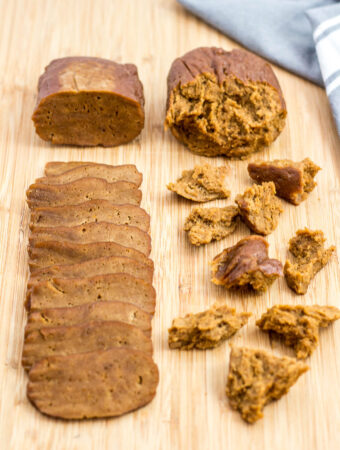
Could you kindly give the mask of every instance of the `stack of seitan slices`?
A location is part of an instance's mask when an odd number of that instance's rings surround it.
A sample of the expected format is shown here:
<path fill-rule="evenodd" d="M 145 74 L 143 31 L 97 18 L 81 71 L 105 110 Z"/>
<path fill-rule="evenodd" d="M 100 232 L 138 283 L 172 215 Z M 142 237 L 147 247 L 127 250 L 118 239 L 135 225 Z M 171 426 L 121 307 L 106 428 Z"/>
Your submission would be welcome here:
<path fill-rule="evenodd" d="M 86 162 L 51 162 L 45 166 L 45 177 L 39 179 L 27 190 L 27 201 L 31 211 L 30 235 L 28 249 L 30 273 L 26 303 L 28 313 L 22 363 L 29 372 L 28 397 L 40 411 L 50 416 L 71 419 L 117 416 L 133 410 L 150 402 L 155 394 L 158 382 L 158 369 L 152 359 L 151 320 L 155 310 L 155 291 L 152 285 L 154 266 L 150 258 L 151 242 L 149 233 L 150 217 L 140 206 L 142 194 L 139 188 L 143 178 L 134 165 L 113 166 Z"/>

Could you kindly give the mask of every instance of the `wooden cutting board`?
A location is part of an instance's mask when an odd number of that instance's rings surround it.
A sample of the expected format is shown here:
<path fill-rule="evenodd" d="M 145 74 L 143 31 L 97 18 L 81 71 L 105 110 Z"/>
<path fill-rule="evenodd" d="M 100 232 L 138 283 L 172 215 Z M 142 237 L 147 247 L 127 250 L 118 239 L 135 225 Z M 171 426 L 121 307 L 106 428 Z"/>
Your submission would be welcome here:
<path fill-rule="evenodd" d="M 163 129 L 166 93 L 166 78 L 172 59 L 193 48 L 212 45 L 232 49 L 236 44 L 187 13 L 173 0 L 1 0 L 0 5 L 0 153 L 0 230 L 1 242 L 0 265 L 1 287 L 0 318 L 0 422 L 1 450 L 139 449 L 191 449 L 332 450 L 340 447 L 340 346 L 340 322 L 321 332 L 320 345 L 308 361 L 310 369 L 283 399 L 266 407 L 263 420 L 251 426 L 244 423 L 237 412 L 230 410 L 225 394 L 229 349 L 228 343 L 213 351 L 171 352 L 167 346 L 167 329 L 175 316 L 202 310 L 218 300 L 225 300 L 228 305 L 253 313 L 253 319 L 230 341 L 235 344 L 269 349 L 280 355 L 292 355 L 291 351 L 275 342 L 255 327 L 254 322 L 266 308 L 278 303 L 297 304 L 328 304 L 340 306 L 337 256 L 315 277 L 306 296 L 298 296 L 291 292 L 283 279 L 275 283 L 267 294 L 236 296 L 210 283 L 209 261 L 225 247 L 232 245 L 249 231 L 243 226 L 225 240 L 196 249 L 189 244 L 183 231 L 183 223 L 192 206 L 190 202 L 181 200 L 166 189 L 166 183 L 176 179 L 182 170 L 204 162 L 215 165 L 228 164 L 230 168 L 229 183 L 233 197 L 251 184 L 247 174 L 247 161 L 227 161 L 221 158 L 210 159 L 193 155 Z M 156 268 L 154 284 L 158 295 L 157 311 L 153 323 L 154 356 L 160 370 L 160 382 L 156 398 L 146 408 L 117 419 L 76 422 L 65 422 L 44 417 L 31 406 L 25 395 L 27 377 L 20 363 L 26 317 L 24 311 L 25 287 L 28 274 L 26 249 L 29 217 L 24 191 L 35 178 L 43 175 L 44 163 L 52 160 L 88 160 L 113 164 L 134 163 L 144 174 L 143 205 L 152 215 L 153 258 Z M 146 126 L 140 137 L 132 143 L 113 149 L 56 147 L 43 142 L 35 134 L 30 117 L 34 106 L 38 77 L 51 59 L 70 55 L 97 56 L 137 64 L 145 88 L 146 106 Z M 323 229 L 329 245 L 334 244 L 340 249 L 339 177 L 340 167 L 340 147 L 324 90 L 280 69 L 275 69 L 287 100 L 288 120 L 284 131 L 270 149 L 251 158 L 288 158 L 299 160 L 308 156 L 323 168 L 317 178 L 318 186 L 305 203 L 297 207 L 287 204 L 277 229 L 268 238 L 271 256 L 286 260 L 288 240 L 298 228 Z M 231 204 L 231 200 L 214 203 L 220 205 Z"/>

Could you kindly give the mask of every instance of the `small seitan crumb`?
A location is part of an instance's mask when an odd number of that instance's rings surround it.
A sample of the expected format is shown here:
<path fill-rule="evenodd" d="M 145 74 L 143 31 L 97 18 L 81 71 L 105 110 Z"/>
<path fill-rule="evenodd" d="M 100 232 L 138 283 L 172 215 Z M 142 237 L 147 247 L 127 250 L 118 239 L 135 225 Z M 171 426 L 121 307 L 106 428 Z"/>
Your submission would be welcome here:
<path fill-rule="evenodd" d="M 312 354 L 318 344 L 319 338 L 319 328 L 329 326 L 331 323 L 340 318 L 340 311 L 337 307 L 316 305 L 310 306 L 306 306 L 298 305 L 294 306 L 284 305 L 277 305 L 267 310 L 256 323 L 262 330 L 272 332 L 283 337 L 285 345 L 294 348 L 297 358 L 302 359 L 306 358 Z"/>
<path fill-rule="evenodd" d="M 283 198 L 293 204 L 298 205 L 307 198 L 308 194 L 314 189 L 317 184 L 313 179 L 321 168 L 312 162 L 308 157 L 300 162 L 294 162 L 290 160 L 258 161 L 248 164 L 248 170 L 250 177 L 259 183 L 271 181 L 275 183 L 276 191 L 277 196 Z"/>
<path fill-rule="evenodd" d="M 243 195 L 239 194 L 235 200 L 239 208 L 240 214 L 242 219 L 251 231 L 263 235 L 268 235 L 277 228 L 279 216 L 283 212 L 282 203 L 276 196 L 275 184 L 273 182 L 269 182 L 258 185 L 254 185 L 246 190 Z"/>
<path fill-rule="evenodd" d="M 263 417 L 263 410 L 266 405 L 272 401 L 279 399 L 288 392 L 290 388 L 309 367 L 303 363 L 297 361 L 293 358 L 285 357 L 277 357 L 263 350 L 252 349 L 248 348 L 238 348 L 232 347 L 230 356 L 229 371 L 227 382 L 226 393 L 232 408 L 239 411 L 243 419 L 249 423 L 253 423 Z"/>
<path fill-rule="evenodd" d="M 191 243 L 192 244 L 197 246 L 209 243 L 213 240 L 220 240 L 234 232 L 236 227 L 239 213 L 237 206 L 228 206 L 221 208 L 216 207 L 212 208 L 207 208 L 197 207 L 193 208 L 190 214 L 187 218 L 183 229 L 188 232 L 188 236 Z"/>
<path fill-rule="evenodd" d="M 268 244 L 266 240 L 259 236 L 249 236 L 239 241 L 236 245 L 226 249 L 212 260 L 212 283 L 219 285 L 224 285 L 227 289 L 244 286 L 251 287 L 256 291 L 264 291 L 279 277 L 283 275 L 282 266 L 281 262 L 275 259 L 268 259 Z"/>
<path fill-rule="evenodd" d="M 246 324 L 252 313 L 236 313 L 234 308 L 230 308 L 224 305 L 214 304 L 212 308 L 203 312 L 195 314 L 189 314 L 184 317 L 174 319 L 169 330 L 169 347 L 173 349 L 180 349 L 189 350 L 194 348 L 201 349 L 208 349 L 216 347 L 236 333 L 242 327 Z"/>
<path fill-rule="evenodd" d="M 198 202 L 206 202 L 218 199 L 228 198 L 230 195 L 230 191 L 225 186 L 225 180 L 228 170 L 227 166 L 213 167 L 208 164 L 201 166 L 197 166 L 192 170 L 187 170 L 182 172 L 182 176 L 174 183 L 169 183 L 167 187 L 170 190 L 187 199 Z"/>
<path fill-rule="evenodd" d="M 294 257 L 294 262 L 287 260 L 284 267 L 284 274 L 289 287 L 298 294 L 305 294 L 311 281 L 319 270 L 320 271 L 327 263 L 335 250 L 335 246 L 332 246 L 327 249 L 324 248 L 324 244 L 325 240 L 323 232 L 320 230 L 313 231 L 307 228 L 297 231 L 296 235 L 289 242 L 289 249 Z"/>

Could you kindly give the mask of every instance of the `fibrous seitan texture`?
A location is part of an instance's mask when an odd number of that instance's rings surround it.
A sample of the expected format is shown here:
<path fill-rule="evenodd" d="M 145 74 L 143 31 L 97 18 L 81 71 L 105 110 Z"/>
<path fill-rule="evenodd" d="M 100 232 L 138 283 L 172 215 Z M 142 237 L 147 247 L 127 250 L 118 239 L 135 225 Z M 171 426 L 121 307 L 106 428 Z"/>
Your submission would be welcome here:
<path fill-rule="evenodd" d="M 306 228 L 305 229 L 297 231 L 296 235 L 289 242 L 289 249 L 294 258 L 293 262 L 287 260 L 284 267 L 284 272 L 285 278 L 289 287 L 298 294 L 305 294 L 311 281 L 319 270 L 320 271 L 328 262 L 335 250 L 335 246 L 332 246 L 327 249 L 324 248 L 324 244 L 325 240 L 323 232 L 320 230 L 313 231 Z"/>
<path fill-rule="evenodd" d="M 89 303 L 72 307 L 55 308 L 43 309 L 31 312 L 28 316 L 27 323 L 25 330 L 25 335 L 29 334 L 31 331 L 47 327 L 71 326 L 94 321 L 117 321 L 133 325 L 142 330 L 146 335 L 150 337 L 151 331 L 151 315 L 135 305 L 131 303 L 108 301 L 99 301 L 94 303 Z"/>
<path fill-rule="evenodd" d="M 31 220 L 30 227 L 35 226 L 46 227 L 57 226 L 75 226 L 93 222 L 109 222 L 118 225 L 126 225 L 135 226 L 144 231 L 149 231 L 150 225 L 150 217 L 145 210 L 138 206 L 129 204 L 121 205 L 116 205 L 109 201 L 96 199 L 88 201 L 77 205 L 73 205 L 52 207 L 42 207 L 34 208 L 31 212 Z"/>
<path fill-rule="evenodd" d="M 228 170 L 226 166 L 214 167 L 208 164 L 204 164 L 203 166 L 197 166 L 192 170 L 187 170 L 183 171 L 181 177 L 177 179 L 176 183 L 169 183 L 167 186 L 168 189 L 183 197 L 196 202 L 208 202 L 216 199 L 227 198 L 230 196 L 230 192 L 225 185 L 225 180 Z"/>
<path fill-rule="evenodd" d="M 25 369 L 30 369 L 33 364 L 45 357 L 56 355 L 65 355 L 88 352 L 98 350 L 106 350 L 113 347 L 123 347 L 132 348 L 152 354 L 152 344 L 151 339 L 144 334 L 140 329 L 132 325 L 117 321 L 94 321 L 83 324 L 70 326 L 47 327 L 32 331 L 25 336 L 22 359 L 22 364 Z"/>
<path fill-rule="evenodd" d="M 39 207 L 49 207 L 75 205 L 91 200 L 107 200 L 116 204 L 125 204 L 140 205 L 142 197 L 142 193 L 134 183 L 123 181 L 108 183 L 105 179 L 88 177 L 79 179 L 69 183 L 58 185 L 32 184 L 26 192 L 28 205 L 31 209 Z"/>
<path fill-rule="evenodd" d="M 128 257 L 139 261 L 153 268 L 153 261 L 145 256 L 142 252 L 121 245 L 114 242 L 95 242 L 87 244 L 83 244 L 67 242 L 49 241 L 43 241 L 41 242 L 36 242 L 34 246 L 28 246 L 29 261 L 29 265 L 31 273 L 43 268 L 53 265 L 74 264 L 84 262 L 90 260 L 104 257 L 119 256 Z"/>
<path fill-rule="evenodd" d="M 97 165 L 97 163 L 88 161 L 66 161 L 68 162 L 60 161 L 51 161 L 47 163 L 46 162 L 44 173 L 46 177 L 53 176 L 57 176 L 75 168 L 86 165 L 86 166 Z"/>
<path fill-rule="evenodd" d="M 146 281 L 125 273 L 109 273 L 111 274 L 92 276 L 86 276 L 82 278 L 53 278 L 50 280 L 37 283 L 27 294 L 26 309 L 33 311 L 49 308 L 66 307 L 72 307 L 89 303 L 94 303 L 100 301 L 116 301 L 132 303 L 148 313 L 153 314 L 155 310 L 155 304 L 156 292 L 152 285 Z"/>
<path fill-rule="evenodd" d="M 210 349 L 218 346 L 233 335 L 242 327 L 247 323 L 250 313 L 236 313 L 235 309 L 216 304 L 210 309 L 200 313 L 194 314 L 188 314 L 184 317 L 177 318 L 173 320 L 171 328 L 169 328 L 169 340 L 168 338 L 169 347 L 173 349 L 179 349 L 190 350 L 194 348 L 201 349 Z"/>
<path fill-rule="evenodd" d="M 191 243 L 192 244 L 197 246 L 209 243 L 214 240 L 220 240 L 233 233 L 236 227 L 239 212 L 237 207 L 233 206 L 228 206 L 223 208 L 205 208 L 197 207 L 193 209 L 185 221 L 184 230 L 188 232 L 188 237 Z"/>
<path fill-rule="evenodd" d="M 286 107 L 278 81 L 270 65 L 260 58 L 244 50 L 239 49 L 228 52 L 219 48 L 198 48 L 173 61 L 168 77 L 168 88 L 167 111 L 165 124 L 177 139 L 186 145 L 190 150 L 201 155 L 209 156 L 224 155 L 230 157 L 244 157 L 269 145 L 276 139 L 285 126 Z"/>
<path fill-rule="evenodd" d="M 93 164 L 89 165 L 80 165 L 61 174 L 36 179 L 36 183 L 43 184 L 64 184 L 83 178 L 90 177 L 101 178 L 111 183 L 118 181 L 128 181 L 133 183 L 137 186 L 141 185 L 143 177 L 141 173 L 137 169 L 135 165 L 119 165 L 115 166 L 103 164 Z"/>
<path fill-rule="evenodd" d="M 115 146 L 129 142 L 139 135 L 144 126 L 144 102 L 143 87 L 139 79 L 136 66 L 132 64 L 121 64 L 105 59 L 89 57 L 69 57 L 53 60 L 46 68 L 39 80 L 37 101 L 32 118 L 37 133 L 42 139 L 57 144 L 88 146 Z"/>
<path fill-rule="evenodd" d="M 103 275 L 113 273 L 125 273 L 144 280 L 149 283 L 152 283 L 154 268 L 134 259 L 126 257 L 114 257 L 107 257 L 94 259 L 80 263 L 65 265 L 55 265 L 40 269 L 31 274 L 28 284 L 29 288 L 42 281 L 49 280 L 56 278 L 77 278 L 90 277 L 98 275 Z"/>
<path fill-rule="evenodd" d="M 55 227 L 47 227 L 33 226 L 31 229 L 31 234 L 29 238 L 30 245 L 33 246 L 38 242 L 47 241 L 70 242 L 77 243 L 114 242 L 119 244 L 139 251 L 148 256 L 151 251 L 151 239 L 149 234 L 136 227 L 125 225 L 117 225 L 106 222 L 100 222 L 96 223 L 89 223 L 72 227 L 65 227 L 61 226 Z"/>
<path fill-rule="evenodd" d="M 276 195 L 286 200 L 295 205 L 298 205 L 307 198 L 308 194 L 314 189 L 317 184 L 313 179 L 321 168 L 313 163 L 308 157 L 300 162 L 294 162 L 290 160 L 258 161 L 248 164 L 248 172 L 251 178 L 260 183 L 273 181 L 275 185 L 276 191 Z"/>
<path fill-rule="evenodd" d="M 307 306 L 298 305 L 294 306 L 284 305 L 277 305 L 267 310 L 256 323 L 263 331 L 268 331 L 283 337 L 285 345 L 289 346 L 294 348 L 297 358 L 302 359 L 306 358 L 312 354 L 318 344 L 319 338 L 319 328 L 329 326 L 331 323 L 340 318 L 340 309 L 330 306 L 321 306 L 317 305 Z"/>
<path fill-rule="evenodd" d="M 286 357 L 277 357 L 263 350 L 232 347 L 230 355 L 229 370 L 226 391 L 230 404 L 232 408 L 239 411 L 242 417 L 247 422 L 252 424 L 263 417 L 263 410 L 266 405 L 272 401 L 279 399 L 288 392 L 291 386 L 297 381 L 299 377 L 309 369 L 307 365 L 292 358 Z"/>
<path fill-rule="evenodd" d="M 249 236 L 239 241 L 236 245 L 226 249 L 215 257 L 212 263 L 212 282 L 218 285 L 222 285 L 229 289 L 245 286 L 253 288 L 256 291 L 264 291 L 279 277 L 283 275 L 282 265 L 280 261 L 268 258 L 268 244 L 266 240 L 259 236 Z"/>
<path fill-rule="evenodd" d="M 33 366 L 29 373 L 29 382 L 27 388 L 27 395 L 29 399 L 41 412 L 50 416 L 66 419 L 80 419 L 118 416 L 142 407 L 151 401 L 155 395 L 159 377 L 157 366 L 148 354 L 137 350 L 125 348 L 110 348 L 112 349 L 64 356 L 52 356 L 41 360 Z"/>
<path fill-rule="evenodd" d="M 282 203 L 276 196 L 275 186 L 273 182 L 266 182 L 259 185 L 254 185 L 246 190 L 243 195 L 239 194 L 235 200 L 239 208 L 239 212 L 242 219 L 252 232 L 264 235 L 268 235 L 277 228 L 279 216 L 283 212 Z"/>

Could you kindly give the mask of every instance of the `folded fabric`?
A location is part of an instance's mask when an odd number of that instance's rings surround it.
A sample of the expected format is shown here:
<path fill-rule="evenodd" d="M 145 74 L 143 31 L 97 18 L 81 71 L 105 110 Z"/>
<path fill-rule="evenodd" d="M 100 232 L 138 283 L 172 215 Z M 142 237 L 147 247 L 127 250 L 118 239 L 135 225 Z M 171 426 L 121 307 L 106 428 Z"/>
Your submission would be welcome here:
<path fill-rule="evenodd" d="M 340 137 L 340 4 L 335 0 L 200 0 L 177 0 L 185 7 L 193 13 L 243 45 L 245 47 L 292 72 L 326 88 Z"/>

